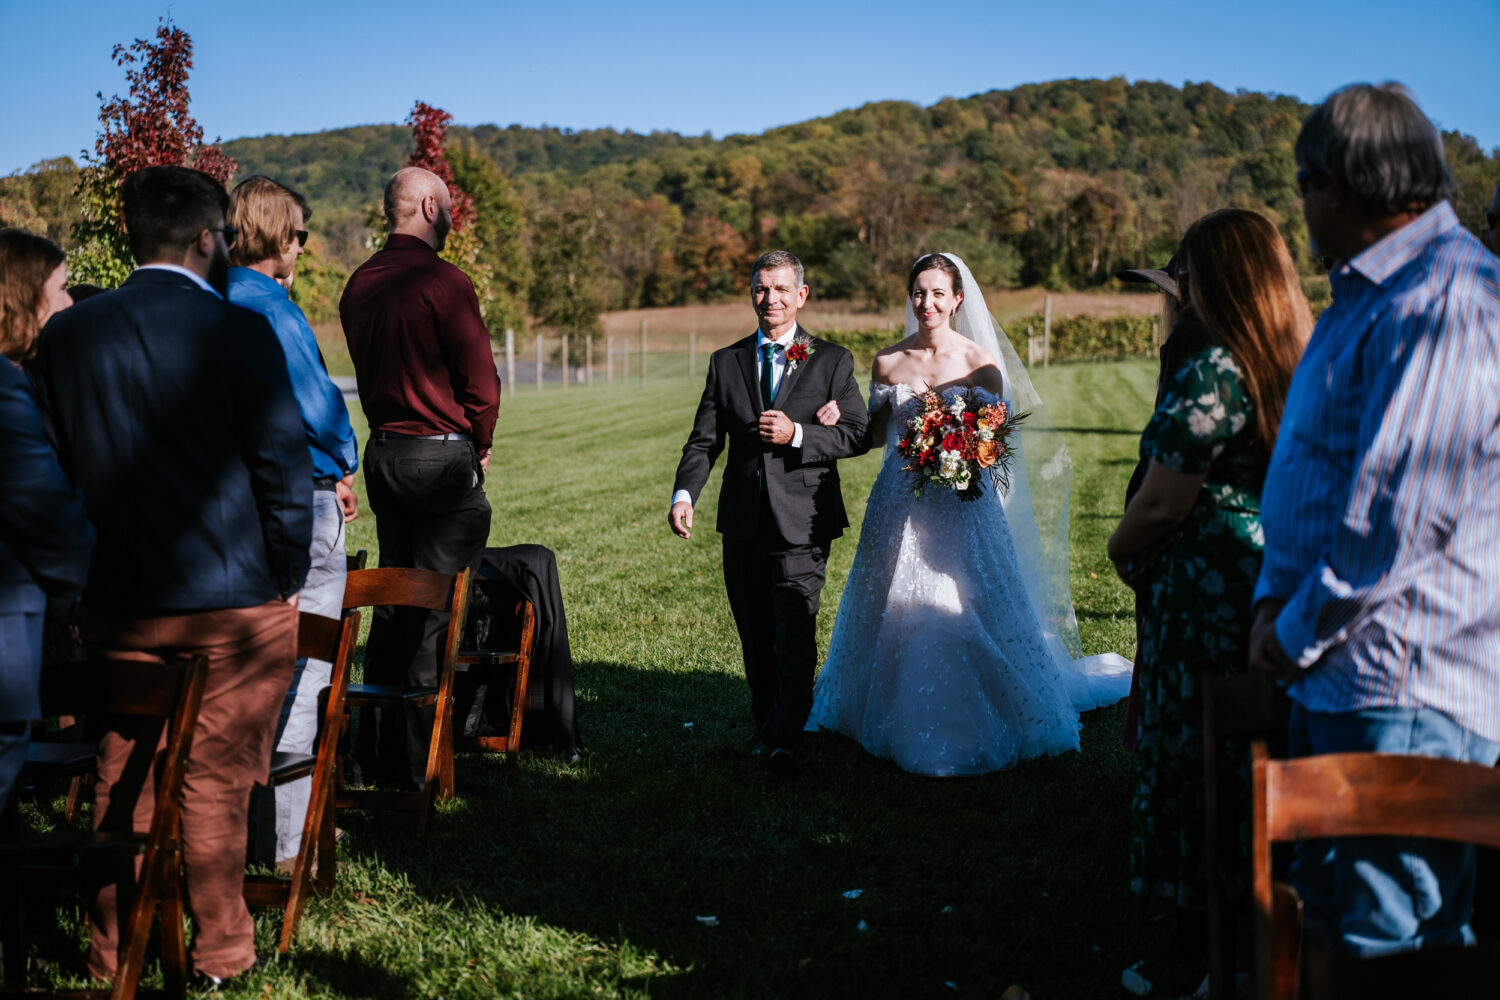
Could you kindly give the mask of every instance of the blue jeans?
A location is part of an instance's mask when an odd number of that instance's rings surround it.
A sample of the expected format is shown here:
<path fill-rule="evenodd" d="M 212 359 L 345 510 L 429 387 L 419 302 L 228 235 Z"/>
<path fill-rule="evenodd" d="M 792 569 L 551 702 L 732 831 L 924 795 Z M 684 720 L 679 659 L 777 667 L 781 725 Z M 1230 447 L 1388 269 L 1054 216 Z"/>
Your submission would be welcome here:
<path fill-rule="evenodd" d="M 1471 945 L 1476 941 L 1469 923 L 1475 886 L 1475 849 L 1470 845 L 1431 839 L 1391 837 L 1351 837 L 1298 842 L 1290 878 L 1304 902 L 1304 920 L 1309 934 L 1321 937 L 1330 949 L 1357 957 L 1373 957 L 1432 946 Z M 1290 719 L 1289 752 L 1291 757 L 1344 752 L 1373 752 L 1447 758 L 1493 766 L 1500 757 L 1500 745 L 1483 739 L 1435 709 L 1382 708 L 1335 714 L 1309 712 L 1294 703 Z"/>

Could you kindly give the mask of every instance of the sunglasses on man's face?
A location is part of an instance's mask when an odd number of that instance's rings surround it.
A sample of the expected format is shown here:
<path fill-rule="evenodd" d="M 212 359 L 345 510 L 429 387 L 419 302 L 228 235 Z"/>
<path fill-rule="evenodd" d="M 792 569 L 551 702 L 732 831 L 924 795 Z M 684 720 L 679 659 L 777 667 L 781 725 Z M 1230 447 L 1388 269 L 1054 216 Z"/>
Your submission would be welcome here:
<path fill-rule="evenodd" d="M 216 228 L 211 228 L 207 231 L 222 233 L 226 247 L 232 247 L 239 232 L 238 228 L 226 225 L 225 226 Z"/>
<path fill-rule="evenodd" d="M 309 237 L 309 232 L 304 229 L 294 230 L 294 235 L 301 247 L 305 248 Z"/>

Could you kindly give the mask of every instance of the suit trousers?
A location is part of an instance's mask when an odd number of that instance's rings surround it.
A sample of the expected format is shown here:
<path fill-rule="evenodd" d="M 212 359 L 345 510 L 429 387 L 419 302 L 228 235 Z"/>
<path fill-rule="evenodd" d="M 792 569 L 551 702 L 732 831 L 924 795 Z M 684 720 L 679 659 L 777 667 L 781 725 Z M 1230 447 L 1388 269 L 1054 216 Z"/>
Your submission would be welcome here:
<path fill-rule="evenodd" d="M 381 436 L 377 432 L 367 446 L 364 465 L 367 500 L 375 515 L 381 567 L 410 567 L 450 573 L 476 567 L 488 537 L 492 509 L 482 487 L 476 449 L 471 442 Z M 366 683 L 435 687 L 449 613 L 381 606 L 374 611 L 364 665 Z M 404 719 L 384 719 L 382 710 L 363 710 L 356 741 L 356 755 L 364 780 L 407 787 L 423 785 L 435 708 L 409 709 Z"/>
<path fill-rule="evenodd" d="M 80 624 L 90 653 L 105 659 L 156 661 L 175 656 L 207 655 L 209 672 L 185 778 L 180 822 L 190 911 L 196 927 L 191 951 L 195 971 L 214 976 L 234 976 L 255 962 L 253 922 L 243 898 L 248 800 L 252 785 L 266 782 L 277 716 L 290 682 L 297 646 L 297 611 L 292 605 L 278 599 L 256 607 L 134 618 L 86 611 Z M 146 832 L 154 814 L 154 755 L 165 746 L 165 730 L 156 720 L 123 717 L 107 719 L 99 745 L 93 817 L 96 830 Z M 119 930 L 129 911 L 132 893 L 106 884 L 91 905 L 91 948 L 87 965 L 94 976 L 109 980 L 118 964 Z"/>
<path fill-rule="evenodd" d="M 762 509 L 757 532 L 748 539 L 723 538 L 723 563 L 727 596 L 741 642 L 754 722 L 760 739 L 771 746 L 795 751 L 812 707 L 814 675 L 818 660 L 816 625 L 830 544 L 827 540 L 803 545 L 790 545 L 776 529 L 768 511 Z"/>

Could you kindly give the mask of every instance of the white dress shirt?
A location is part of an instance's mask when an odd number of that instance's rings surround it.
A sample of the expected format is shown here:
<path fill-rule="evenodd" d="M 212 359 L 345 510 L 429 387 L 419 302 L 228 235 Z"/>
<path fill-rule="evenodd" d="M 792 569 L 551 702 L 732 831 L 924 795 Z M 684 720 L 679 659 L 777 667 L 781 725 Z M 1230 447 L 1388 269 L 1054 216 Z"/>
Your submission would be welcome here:
<path fill-rule="evenodd" d="M 223 295 L 211 286 L 203 277 L 183 266 L 169 263 L 151 263 L 137 266 L 136 270 L 155 269 L 169 271 L 186 276 L 201 288 L 222 299 Z"/>

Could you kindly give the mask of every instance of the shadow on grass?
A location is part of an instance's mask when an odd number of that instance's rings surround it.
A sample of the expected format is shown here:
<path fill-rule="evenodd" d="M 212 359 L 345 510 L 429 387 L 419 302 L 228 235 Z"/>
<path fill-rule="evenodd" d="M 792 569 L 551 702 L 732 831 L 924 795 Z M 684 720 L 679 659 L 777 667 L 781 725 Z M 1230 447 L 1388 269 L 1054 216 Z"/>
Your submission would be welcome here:
<path fill-rule="evenodd" d="M 780 782 L 746 752 L 751 733 L 744 680 L 727 669 L 655 670 L 598 662 L 579 664 L 580 714 L 590 733 L 589 749 L 577 764 L 527 754 L 513 767 L 494 758 L 460 757 L 459 798 L 443 807 L 425 844 L 401 818 L 341 813 L 357 862 L 399 873 L 422 898 L 461 913 L 504 914 L 653 954 L 662 970 L 645 987 L 653 997 L 927 996 L 950 991 L 995 995 L 1019 981 L 1038 998 L 1114 995 L 1120 970 L 1150 952 L 1134 900 L 1125 891 L 1127 808 L 1134 758 L 1118 746 L 1121 705 L 1085 716 L 1083 752 L 1023 762 L 1013 770 L 976 778 L 940 780 L 908 775 L 837 734 L 810 734 L 799 778 Z"/>

